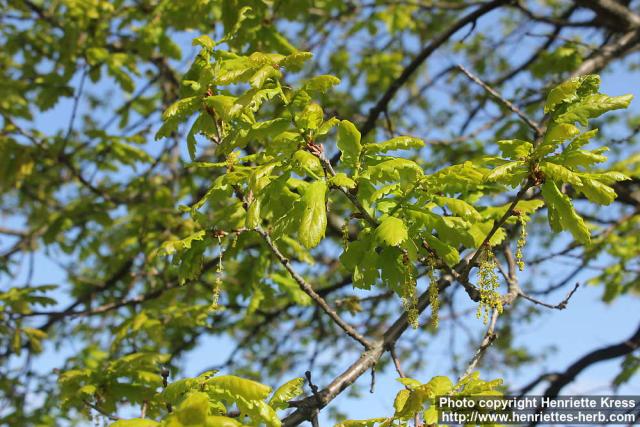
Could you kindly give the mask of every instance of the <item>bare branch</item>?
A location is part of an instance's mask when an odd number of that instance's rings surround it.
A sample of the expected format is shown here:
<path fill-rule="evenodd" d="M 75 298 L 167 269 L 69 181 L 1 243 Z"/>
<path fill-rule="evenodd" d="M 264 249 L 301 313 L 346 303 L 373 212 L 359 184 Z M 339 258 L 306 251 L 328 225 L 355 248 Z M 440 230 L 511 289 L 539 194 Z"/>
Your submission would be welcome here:
<path fill-rule="evenodd" d="M 120 417 L 116 415 L 110 414 L 102 409 L 98 406 L 85 399 L 85 400 L 82 401 L 89 407 L 102 415 L 112 421 L 116 421 L 120 420 Z"/>
<path fill-rule="evenodd" d="M 401 366 L 400 361 L 396 353 L 395 349 L 395 345 L 393 345 L 389 347 L 389 352 L 391 357 L 394 364 L 394 366 L 398 374 L 401 378 L 405 378 L 406 376 Z"/>
<path fill-rule="evenodd" d="M 433 39 L 411 62 L 393 82 L 376 104 L 370 111 L 366 121 L 360 130 L 363 136 L 367 134 L 373 129 L 378 118 L 385 110 L 392 99 L 398 91 L 409 79 L 426 60 L 429 56 L 450 39 L 453 35 L 466 26 L 473 23 L 479 18 L 495 9 L 508 3 L 508 0 L 494 0 L 483 5 L 479 8 L 455 22 L 441 34 Z"/>
<path fill-rule="evenodd" d="M 638 47 L 640 43 L 640 30 L 634 29 L 624 34 L 610 43 L 606 44 L 594 53 L 591 57 L 584 61 L 571 76 L 578 76 L 597 72 L 604 68 L 611 60 L 624 56 L 632 50 Z"/>
<path fill-rule="evenodd" d="M 495 340 L 497 336 L 494 331 L 499 314 L 497 310 L 494 309 L 492 315 L 488 328 L 480 345 L 476 351 L 472 359 L 460 379 L 461 380 L 469 376 L 474 371 L 476 367 L 483 355 Z"/>
<path fill-rule="evenodd" d="M 525 293 L 521 290 L 519 290 L 519 295 L 527 300 L 539 305 L 552 309 L 563 310 L 566 308 L 569 301 L 573 295 L 577 290 L 579 286 L 579 283 L 576 283 L 574 287 L 560 303 L 554 305 L 546 303 L 530 296 Z"/>
<path fill-rule="evenodd" d="M 640 347 L 640 325 L 632 336 L 625 340 L 619 343 L 600 348 L 589 353 L 579 359 L 567 368 L 565 372 L 557 374 L 557 376 L 550 384 L 544 394 L 547 397 L 557 397 L 564 386 L 575 380 L 575 379 L 581 372 L 594 364 L 623 356 L 632 352 Z"/>
<path fill-rule="evenodd" d="M 458 65 L 458 69 L 464 73 L 468 78 L 483 88 L 487 92 L 502 104 L 517 115 L 534 131 L 536 140 L 543 135 L 543 130 L 538 124 L 528 117 L 525 113 L 490 86 L 484 82 L 477 76 L 468 70 L 463 65 Z"/>
<path fill-rule="evenodd" d="M 363 345 L 366 349 L 370 349 L 372 345 L 369 341 L 341 318 L 334 309 L 332 309 L 322 297 L 316 293 L 312 286 L 301 276 L 296 272 L 290 264 L 289 259 L 284 256 L 273 242 L 271 238 L 267 232 L 260 228 L 255 228 L 256 232 L 261 235 L 263 239 L 271 251 L 298 284 L 302 291 L 306 293 L 346 334 Z"/>

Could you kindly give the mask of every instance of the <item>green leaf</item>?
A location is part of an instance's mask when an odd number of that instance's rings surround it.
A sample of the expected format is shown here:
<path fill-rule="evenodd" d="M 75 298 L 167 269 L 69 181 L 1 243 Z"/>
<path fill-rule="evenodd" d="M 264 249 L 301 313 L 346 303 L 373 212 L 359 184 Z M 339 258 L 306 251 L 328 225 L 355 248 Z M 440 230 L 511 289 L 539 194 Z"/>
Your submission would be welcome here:
<path fill-rule="evenodd" d="M 207 381 L 207 385 L 226 391 L 231 395 L 240 397 L 247 400 L 264 400 L 271 392 L 271 388 L 258 382 L 235 376 L 229 375 L 210 378 Z"/>
<path fill-rule="evenodd" d="M 621 369 L 612 382 L 617 386 L 619 386 L 623 384 L 628 382 L 634 375 L 634 374 L 640 370 L 640 357 L 633 354 L 628 354 L 623 361 L 621 365 Z"/>
<path fill-rule="evenodd" d="M 608 158 L 600 153 L 605 151 L 606 147 L 600 149 L 591 151 L 581 150 L 576 150 L 566 151 L 561 155 L 562 162 L 565 166 L 573 168 L 581 167 L 586 168 L 598 163 L 604 163 Z"/>
<path fill-rule="evenodd" d="M 593 173 L 589 174 L 590 178 L 598 180 L 598 181 L 608 185 L 611 185 L 619 181 L 623 181 L 631 179 L 626 175 L 617 171 L 609 171 L 602 173 Z"/>
<path fill-rule="evenodd" d="M 338 126 L 337 145 L 341 153 L 340 161 L 347 167 L 355 169 L 359 168 L 359 158 L 362 147 L 360 142 L 361 138 L 360 132 L 357 129 L 354 124 L 346 120 L 342 120 Z"/>
<path fill-rule="evenodd" d="M 370 234 L 366 232 L 362 232 L 354 242 L 349 242 L 345 250 L 340 257 L 341 262 L 347 270 L 353 272 L 353 278 L 354 286 L 363 289 L 370 289 L 371 287 L 379 277 L 377 262 L 378 260 L 378 254 L 373 249 L 373 242 Z"/>
<path fill-rule="evenodd" d="M 276 409 L 285 409 L 289 406 L 288 402 L 304 393 L 303 386 L 305 381 L 304 378 L 296 378 L 289 381 L 281 386 L 274 392 L 272 397 L 269 402 L 269 405 Z"/>
<path fill-rule="evenodd" d="M 401 187 L 400 184 L 391 184 L 381 187 L 372 194 L 369 198 L 369 203 L 373 203 L 386 196 L 390 194 L 400 194 L 399 191 Z"/>
<path fill-rule="evenodd" d="M 276 68 L 272 64 L 264 65 L 253 74 L 249 80 L 251 87 L 258 89 L 262 88 L 265 83 L 268 79 L 279 79 L 282 77 L 282 73 Z"/>
<path fill-rule="evenodd" d="M 552 89 L 548 95 L 544 110 L 545 114 L 555 111 L 560 104 L 575 102 L 581 96 L 597 92 L 600 84 L 600 77 L 597 75 L 588 75 L 573 78 L 564 82 Z"/>
<path fill-rule="evenodd" d="M 575 137 L 567 147 L 567 151 L 573 151 L 578 149 L 589 143 L 590 140 L 597 135 L 598 129 L 596 128 L 585 132 Z"/>
<path fill-rule="evenodd" d="M 423 176 L 423 171 L 418 164 L 410 160 L 402 158 L 392 158 L 392 159 L 384 161 L 372 166 L 368 167 L 367 171 L 370 175 L 373 182 L 394 182 L 401 181 L 401 183 L 414 182 L 420 177 Z"/>
<path fill-rule="evenodd" d="M 296 118 L 296 124 L 300 129 L 311 130 L 316 130 L 322 123 L 324 114 L 322 109 L 319 104 L 313 103 L 309 103 L 305 108 Z"/>
<path fill-rule="evenodd" d="M 22 333 L 23 331 L 28 338 L 31 349 L 34 353 L 41 353 L 42 349 L 42 340 L 47 338 L 47 333 L 39 329 L 28 327 L 22 327 Z"/>
<path fill-rule="evenodd" d="M 306 80 L 303 86 L 303 90 L 312 94 L 314 93 L 319 94 L 325 93 L 327 91 L 332 87 L 338 85 L 341 81 L 336 77 L 329 75 L 319 75 Z"/>
<path fill-rule="evenodd" d="M 470 247 L 475 247 L 473 237 L 470 233 L 471 225 L 472 224 L 462 218 L 453 216 L 440 216 L 435 224 L 435 227 L 438 233 L 438 237 L 445 242 L 455 247 L 463 246 Z"/>
<path fill-rule="evenodd" d="M 532 64 L 531 71 L 538 79 L 548 75 L 559 75 L 566 72 L 575 70 L 583 61 L 583 56 L 581 46 L 571 42 L 569 42 L 552 51 L 544 50 L 539 55 L 537 60 Z"/>
<path fill-rule="evenodd" d="M 521 161 L 514 161 L 499 166 L 493 169 L 485 178 L 487 182 L 495 182 L 509 185 L 512 187 L 518 186 L 528 174 L 528 169 L 526 164 Z"/>
<path fill-rule="evenodd" d="M 421 382 L 417 380 L 412 378 L 402 377 L 403 378 L 398 378 L 395 380 L 399 382 L 410 389 L 412 389 L 421 386 L 422 384 Z"/>
<path fill-rule="evenodd" d="M 593 94 L 567 107 L 566 111 L 558 116 L 555 120 L 558 123 L 571 123 L 578 122 L 585 126 L 588 125 L 588 120 L 599 116 L 609 111 L 627 108 L 633 98 L 632 94 L 614 97 L 602 94 Z"/>
<path fill-rule="evenodd" d="M 363 148 L 367 154 L 381 153 L 403 149 L 418 149 L 424 147 L 424 143 L 421 139 L 408 136 L 399 136 L 387 141 L 380 143 L 366 144 Z"/>
<path fill-rule="evenodd" d="M 341 173 L 335 173 L 337 174 L 329 179 L 330 184 L 339 187 L 344 187 L 348 189 L 353 189 L 356 187 L 356 183 L 350 178 L 345 174 L 340 172 Z"/>
<path fill-rule="evenodd" d="M 206 427 L 243 427 L 243 424 L 234 419 L 229 417 L 223 416 L 214 415 L 207 418 Z"/>
<path fill-rule="evenodd" d="M 388 216 L 377 226 L 375 233 L 375 238 L 378 243 L 389 246 L 396 246 L 408 239 L 408 232 L 406 226 L 402 220 L 396 217 Z"/>
<path fill-rule="evenodd" d="M 318 157 L 309 152 L 305 150 L 299 150 L 294 153 L 293 159 L 293 163 L 300 175 L 303 175 L 305 171 L 309 171 L 317 176 L 322 174 L 323 170 L 322 166 Z"/>
<path fill-rule="evenodd" d="M 479 247 L 483 242 L 486 237 L 492 229 L 495 221 L 491 219 L 490 221 L 474 223 L 468 231 L 472 237 L 474 241 L 474 247 Z M 494 234 L 490 239 L 489 243 L 492 247 L 500 244 L 506 237 L 506 233 L 504 228 L 500 227 Z M 522 202 L 518 202 L 518 208 L 520 208 Z"/>
<path fill-rule="evenodd" d="M 381 423 L 390 422 L 390 418 L 371 418 L 373 419 L 359 420 L 346 420 L 336 424 L 334 427 L 372 427 L 376 424 Z"/>
<path fill-rule="evenodd" d="M 209 412 L 209 396 L 202 392 L 191 392 L 183 401 L 176 410 L 176 414 L 181 423 L 185 425 L 204 425 Z"/>
<path fill-rule="evenodd" d="M 155 427 L 161 425 L 157 422 L 149 419 L 136 418 L 134 419 L 119 420 L 111 424 L 110 423 L 110 427 Z"/>
<path fill-rule="evenodd" d="M 249 57 L 235 57 L 235 58 L 218 61 L 215 67 L 215 85 L 224 86 L 242 82 L 247 82 L 259 68 L 265 64 L 256 61 L 252 61 Z"/>
<path fill-rule="evenodd" d="M 509 158 L 513 160 L 523 159 L 529 156 L 533 150 L 533 144 L 527 141 L 522 140 L 518 139 L 512 139 L 510 140 L 501 140 L 497 142 L 498 145 L 502 153 L 503 157 Z"/>
<path fill-rule="evenodd" d="M 164 242 L 161 246 L 158 252 L 159 254 L 170 255 L 178 251 L 191 248 L 193 241 L 200 241 L 204 239 L 206 233 L 203 229 L 183 239 L 177 240 L 172 240 Z"/>
<path fill-rule="evenodd" d="M 192 40 L 192 45 L 195 46 L 199 45 L 210 50 L 212 50 L 215 48 L 216 44 L 208 35 L 202 35 L 198 37 L 197 37 Z"/>
<path fill-rule="evenodd" d="M 452 213 L 463 218 L 467 220 L 481 220 L 481 216 L 475 208 L 471 205 L 463 200 L 453 198 L 437 196 L 434 199 L 435 203 L 441 206 L 448 206 Z"/>
<path fill-rule="evenodd" d="M 272 273 L 269 277 L 273 280 L 284 293 L 288 294 L 291 299 L 297 304 L 301 306 L 307 306 L 311 305 L 312 301 L 310 297 L 304 292 L 300 288 L 297 282 L 292 278 L 290 274 L 286 273 L 282 274 L 278 273 Z"/>
<path fill-rule="evenodd" d="M 299 51 L 300 52 L 295 52 L 291 54 L 286 57 L 281 61 L 280 60 L 280 65 L 292 71 L 297 71 L 301 70 L 305 62 L 313 57 L 312 53 Z"/>
<path fill-rule="evenodd" d="M 181 99 L 175 102 L 164 111 L 161 118 L 165 121 L 172 119 L 184 119 L 188 117 L 200 104 L 200 99 L 196 96 Z"/>
<path fill-rule="evenodd" d="M 315 133 L 315 137 L 318 138 L 318 137 L 326 135 L 330 130 L 338 124 L 341 122 L 336 117 L 332 117 L 330 118 L 324 122 L 322 124 Z"/>
<path fill-rule="evenodd" d="M 426 234 L 424 238 L 428 244 L 447 265 L 451 267 L 455 266 L 460 261 L 460 257 L 459 253 L 457 249 L 443 242 L 438 238 L 432 235 Z"/>
<path fill-rule="evenodd" d="M 449 378 L 445 376 L 435 376 L 427 383 L 425 385 L 430 391 L 430 397 L 442 396 L 448 394 L 453 388 L 453 384 Z"/>
<path fill-rule="evenodd" d="M 540 170 L 544 173 L 545 177 L 548 177 L 552 179 L 557 183 L 567 183 L 571 184 L 575 186 L 582 186 L 582 181 L 579 175 L 564 167 L 564 166 L 549 162 L 542 162 L 540 165 Z"/>
<path fill-rule="evenodd" d="M 405 389 L 401 389 L 397 394 L 394 400 L 394 402 L 393 406 L 396 414 L 400 413 L 405 405 L 410 395 L 410 390 Z"/>
<path fill-rule="evenodd" d="M 586 244 L 590 243 L 590 233 L 583 220 L 575 211 L 568 196 L 562 194 L 554 182 L 550 180 L 546 180 L 542 186 L 542 194 L 548 209 L 549 219 L 550 224 L 556 222 L 562 229 L 570 231 L 576 240 L 581 243 Z"/>
<path fill-rule="evenodd" d="M 178 127 L 181 122 L 186 121 L 187 118 L 200 108 L 201 102 L 201 98 L 197 96 L 185 98 L 177 101 L 165 110 L 162 116 L 164 123 L 155 135 L 155 140 L 170 136 Z"/>
<path fill-rule="evenodd" d="M 438 411 L 435 405 L 433 405 L 423 412 L 423 420 L 426 425 L 436 425 L 438 422 Z"/>
<path fill-rule="evenodd" d="M 583 193 L 590 201 L 602 205 L 609 205 L 614 201 L 617 195 L 614 189 L 596 180 L 589 177 L 581 177 L 581 185 L 578 190 Z"/>
<path fill-rule="evenodd" d="M 303 213 L 298 232 L 301 243 L 307 248 L 312 248 L 318 245 L 318 244 L 324 236 L 327 223 L 325 200 L 327 186 L 324 181 L 318 180 L 308 185 L 301 199 L 303 207 Z"/>
<path fill-rule="evenodd" d="M 540 158 L 555 151 L 558 146 L 563 142 L 579 134 L 580 133 L 579 129 L 572 124 L 562 123 L 552 123 L 547 130 L 544 136 L 543 141 L 536 149 L 535 153 L 538 158 Z"/>
<path fill-rule="evenodd" d="M 204 99 L 205 104 L 216 112 L 219 117 L 226 121 L 230 121 L 239 111 L 233 111 L 237 98 L 232 96 L 222 95 L 212 95 L 214 96 L 209 96 Z"/>

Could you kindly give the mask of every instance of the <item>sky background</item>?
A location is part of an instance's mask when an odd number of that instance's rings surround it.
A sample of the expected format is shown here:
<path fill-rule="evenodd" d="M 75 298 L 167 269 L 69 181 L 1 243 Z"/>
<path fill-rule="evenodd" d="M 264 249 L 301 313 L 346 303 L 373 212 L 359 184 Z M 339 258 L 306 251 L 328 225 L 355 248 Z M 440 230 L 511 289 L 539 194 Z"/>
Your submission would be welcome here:
<path fill-rule="evenodd" d="M 544 361 L 507 374 L 492 366 L 481 368 L 482 377 L 488 380 L 501 375 L 514 390 L 527 383 L 544 371 L 563 370 L 578 358 L 598 347 L 622 341 L 637 328 L 639 307 L 637 297 L 621 296 L 611 306 L 601 303 L 602 287 L 581 286 L 565 311 L 549 310 L 519 330 L 515 345 L 523 344 L 542 351 L 548 356 Z M 393 398 L 401 388 L 395 371 L 389 366 L 386 372 L 377 372 L 375 393 L 364 392 L 359 398 L 349 398 L 345 392 L 332 403 L 355 419 L 389 415 L 393 410 Z M 233 347 L 233 341 L 227 338 L 207 338 L 202 339 L 200 346 L 185 357 L 182 362 L 185 367 L 185 376 L 196 375 L 206 368 L 224 362 Z M 599 363 L 581 374 L 576 381 L 562 391 L 566 394 L 589 394 L 610 393 L 609 383 L 619 370 L 621 358 L 609 362 Z M 610 95 L 634 94 L 636 98 L 630 110 L 638 113 L 640 92 L 637 73 L 631 74 L 615 66 L 609 73 L 603 75 L 601 91 Z M 410 376 L 425 382 L 433 376 L 448 371 L 450 364 L 449 348 L 450 342 L 447 334 L 440 334 L 430 349 L 442 349 L 441 353 L 430 351 L 419 371 L 406 373 Z M 62 100 L 50 111 L 37 116 L 35 125 L 47 133 L 66 128 L 70 119 L 72 100 Z M 64 281 L 63 271 L 44 254 L 36 253 L 33 284 L 60 283 Z M 63 348 L 55 349 L 49 347 L 36 361 L 35 365 L 43 373 L 59 366 L 66 356 L 72 355 L 81 348 L 71 338 Z M 485 328 L 472 312 L 463 321 L 480 341 Z M 574 267 L 564 260 L 558 260 L 554 270 L 554 278 L 565 276 Z M 199 34 L 191 33 L 180 37 L 184 55 L 193 58 L 190 40 Z M 640 394 L 640 382 L 632 381 L 619 389 L 620 394 Z M 455 344 L 459 353 L 468 357 L 460 362 L 463 368 L 468 362 L 472 352 L 465 351 L 465 343 L 460 336 Z M 27 268 L 23 266 L 21 276 L 9 282 L 6 277 L 0 283 L 3 290 L 24 280 Z M 544 298 L 551 303 L 560 302 L 570 287 Z M 443 67 L 451 64 L 454 58 L 435 55 L 434 62 Z M 346 369 L 355 358 L 350 354 L 335 362 Z M 496 22 L 485 18 L 479 23 L 477 31 L 486 30 Z M 104 82 L 94 86 L 87 79 L 87 90 L 98 91 L 108 89 Z M 553 283 L 552 278 L 539 276 L 539 288 L 544 288 Z M 366 391 L 369 387 L 370 375 L 363 375 L 358 381 Z M 321 415 L 321 425 L 331 425 L 325 410 Z M 80 102 L 78 118 L 87 108 L 87 103 Z M 446 94 L 439 94 L 441 102 L 452 102 Z M 427 323 L 429 314 L 425 312 L 421 318 L 423 324 Z M 5 218 L 8 223 L 19 225 L 17 219 Z M 6 245 L 6 239 L 0 238 L 0 247 Z M 290 377 L 302 376 L 303 372 L 295 372 Z M 326 379 L 318 380 L 320 386 L 326 385 Z M 113 105 L 118 105 L 120 100 L 114 96 Z M 584 275 L 575 279 L 584 284 Z M 67 301 L 63 296 L 60 302 L 62 307 Z M 530 273 L 527 269 L 523 275 L 523 279 Z M 528 53 L 526 48 L 520 51 Z M 567 243 L 566 239 L 558 243 Z"/>

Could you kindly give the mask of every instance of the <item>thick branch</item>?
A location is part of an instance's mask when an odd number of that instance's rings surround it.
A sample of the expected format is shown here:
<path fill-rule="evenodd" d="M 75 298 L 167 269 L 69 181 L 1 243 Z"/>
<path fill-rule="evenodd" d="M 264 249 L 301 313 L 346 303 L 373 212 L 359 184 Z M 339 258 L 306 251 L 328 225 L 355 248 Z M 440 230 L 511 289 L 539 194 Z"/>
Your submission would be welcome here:
<path fill-rule="evenodd" d="M 620 343 L 600 348 L 589 353 L 579 359 L 567 368 L 565 372 L 557 375 L 543 394 L 547 397 L 557 397 L 564 386 L 570 383 L 584 370 L 594 364 L 604 361 L 620 357 L 630 353 L 640 347 L 640 325 L 632 336 Z"/>
<path fill-rule="evenodd" d="M 386 350 L 393 347 L 398 339 L 406 330 L 409 326 L 407 314 L 403 313 L 385 332 L 382 339 L 376 342 L 373 347 L 362 353 L 354 363 L 315 396 L 308 397 L 296 404 L 297 409 L 283 420 L 283 426 L 288 427 L 296 426 L 310 418 L 314 410 L 323 408 L 344 390 L 354 383 L 357 379 L 375 365 Z M 418 298 L 417 309 L 420 314 L 429 306 L 429 294 L 427 290 Z M 439 288 L 441 292 L 452 284 L 453 277 L 445 274 L 439 281 Z M 461 270 L 467 264 L 463 262 L 460 266 Z"/>

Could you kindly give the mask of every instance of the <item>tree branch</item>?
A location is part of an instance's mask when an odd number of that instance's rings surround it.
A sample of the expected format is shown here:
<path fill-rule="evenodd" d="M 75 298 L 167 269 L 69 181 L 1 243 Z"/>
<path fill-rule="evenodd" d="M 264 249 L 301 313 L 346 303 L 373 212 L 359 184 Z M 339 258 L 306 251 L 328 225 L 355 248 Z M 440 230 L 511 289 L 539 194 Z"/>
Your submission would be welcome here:
<path fill-rule="evenodd" d="M 488 328 L 480 345 L 476 351 L 472 359 L 460 379 L 461 380 L 469 376 L 475 369 L 478 363 L 486 351 L 491 345 L 497 337 L 495 333 L 495 328 L 497 321 L 499 315 L 497 310 L 494 309 L 492 315 Z"/>
<path fill-rule="evenodd" d="M 456 67 L 471 80 L 483 88 L 487 92 L 502 104 L 521 118 L 535 133 L 535 140 L 541 137 L 543 133 L 542 128 L 535 122 L 528 117 L 525 113 L 490 86 L 460 64 Z"/>
<path fill-rule="evenodd" d="M 454 23 L 442 33 L 433 39 L 410 63 L 392 83 L 373 108 L 372 107 L 366 120 L 360 131 L 363 137 L 373 129 L 378 118 L 387 108 L 388 105 L 398 91 L 409 79 L 432 53 L 434 52 L 451 38 L 457 32 L 469 24 L 473 23 L 478 19 L 484 15 L 499 7 L 509 3 L 509 0 L 494 0 L 483 5 Z"/>
<path fill-rule="evenodd" d="M 270 250 L 298 284 L 302 291 L 306 293 L 346 334 L 363 345 L 366 349 L 370 349 L 372 345 L 369 341 L 341 318 L 334 309 L 332 309 L 322 297 L 316 293 L 311 285 L 301 276 L 294 270 L 289 261 L 280 251 L 274 243 L 268 233 L 264 230 L 260 228 L 255 228 L 256 232 L 261 235 Z"/>
<path fill-rule="evenodd" d="M 567 307 L 568 302 L 577 290 L 579 286 L 579 283 L 576 283 L 574 287 L 560 303 L 554 305 L 546 303 L 530 296 L 519 289 L 519 295 L 527 300 L 539 305 L 552 309 L 563 310 Z"/>

